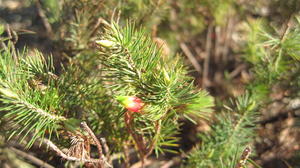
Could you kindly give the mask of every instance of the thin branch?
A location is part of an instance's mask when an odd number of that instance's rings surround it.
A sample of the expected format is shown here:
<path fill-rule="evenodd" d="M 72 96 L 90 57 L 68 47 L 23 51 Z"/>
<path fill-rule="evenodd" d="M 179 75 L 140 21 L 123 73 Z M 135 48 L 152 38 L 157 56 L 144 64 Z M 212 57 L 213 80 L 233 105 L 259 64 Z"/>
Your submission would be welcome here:
<path fill-rule="evenodd" d="M 226 25 L 224 36 L 224 41 L 223 39 L 224 44 L 221 50 L 221 54 L 223 61 L 223 62 L 225 65 L 228 61 L 228 54 L 230 45 L 232 40 L 231 35 L 232 37 L 232 31 L 233 33 L 235 24 L 234 19 L 234 18 L 229 17 L 227 23 L 227 27 Z"/>
<path fill-rule="evenodd" d="M 120 153 L 116 153 L 114 154 L 110 157 L 111 161 L 119 160 L 123 155 L 123 152 L 118 152 Z M 131 155 L 136 153 L 136 152 L 134 148 L 128 148 L 128 154 Z M 129 147 L 129 145 L 125 143 L 125 145 L 128 145 Z"/>
<path fill-rule="evenodd" d="M 278 49 L 283 42 L 285 41 L 286 37 L 290 30 L 293 19 L 293 13 L 289 15 L 288 19 L 287 19 L 285 24 L 283 25 L 284 27 L 282 33 L 279 38 L 280 39 L 280 43 L 277 44 L 279 45 L 275 45 L 275 46 L 271 48 L 273 50 Z"/>
<path fill-rule="evenodd" d="M 209 25 L 206 39 L 206 50 L 205 48 L 206 55 L 204 61 L 203 74 L 202 87 L 205 88 L 206 88 L 209 83 L 208 74 L 209 76 L 209 69 L 210 59 L 211 45 L 212 41 L 211 38 L 213 27 L 212 25 Z"/>
<path fill-rule="evenodd" d="M 108 26 L 109 25 L 106 20 L 105 20 L 102 18 L 98 18 L 96 23 L 93 27 L 93 28 L 91 32 L 91 36 L 95 35 L 95 34 L 99 29 L 99 27 L 102 23 L 104 26 Z"/>
<path fill-rule="evenodd" d="M 40 17 L 46 30 L 50 37 L 54 35 L 51 25 L 48 21 L 48 20 L 43 10 L 41 5 L 40 0 L 36 0 L 36 5 L 38 13 L 38 14 Z"/>
<path fill-rule="evenodd" d="M 128 147 L 128 144 L 125 143 L 123 147 L 124 154 L 124 158 L 125 168 L 129 168 L 130 166 L 130 155 Z"/>
<path fill-rule="evenodd" d="M 109 151 L 109 147 L 108 146 L 105 138 L 100 138 L 100 141 L 102 145 L 104 150 L 104 154 L 105 154 L 108 160 L 110 160 Z"/>
<path fill-rule="evenodd" d="M 142 166 L 143 167 L 144 167 L 144 163 L 146 159 L 146 154 L 145 156 L 146 150 L 145 143 L 143 137 L 140 137 L 142 136 L 136 134 L 132 129 L 131 127 L 132 125 L 132 121 L 133 119 L 130 113 L 127 111 L 124 116 L 125 117 L 124 119 L 126 128 L 128 132 L 133 138 L 137 146 L 139 155 L 140 155 Z"/>
<path fill-rule="evenodd" d="M 99 163 L 103 161 L 99 159 L 90 159 L 78 158 L 70 156 L 67 155 L 58 148 L 54 143 L 47 139 L 44 139 L 43 142 L 44 143 L 48 146 L 54 151 L 57 152 L 58 155 L 67 160 L 74 161 L 84 162 Z"/>
<path fill-rule="evenodd" d="M 214 55 L 215 63 L 222 65 L 220 64 L 222 64 L 221 61 L 222 57 L 221 59 L 221 50 L 222 46 L 221 42 L 222 38 L 221 39 L 222 35 L 222 28 L 219 26 L 215 26 L 214 31 L 215 35 L 213 36 L 215 37 L 214 42 Z M 208 35 L 207 33 L 207 37 L 208 39 Z"/>
<path fill-rule="evenodd" d="M 3 50 L 8 51 L 8 49 L 4 42 L 2 40 L 0 36 L 0 49 L 5 49 Z"/>
<path fill-rule="evenodd" d="M 164 162 L 161 166 L 160 164 L 161 168 L 167 168 L 174 167 L 174 165 L 179 165 L 180 163 L 181 161 L 182 163 L 183 157 L 181 156 L 176 156 L 178 157 L 174 157 L 170 160 L 166 162 Z"/>
<path fill-rule="evenodd" d="M 147 166 L 151 164 L 152 163 L 154 162 L 151 160 L 144 160 L 144 162 L 140 161 L 132 165 L 130 168 L 144 168 L 142 167 Z"/>
<path fill-rule="evenodd" d="M 188 157 L 187 153 L 191 153 L 196 150 L 197 150 L 197 148 L 193 148 L 188 151 L 184 152 L 183 152 L 178 156 L 173 157 L 172 159 L 167 161 L 160 165 L 161 168 L 168 168 L 176 166 L 174 165 L 178 165 L 184 160 Z"/>
<path fill-rule="evenodd" d="M 198 73 L 201 73 L 201 67 L 200 65 L 195 57 L 188 48 L 185 43 L 180 43 L 180 46 L 185 55 L 186 55 L 192 64 L 195 69 Z"/>
<path fill-rule="evenodd" d="M 27 108 L 37 113 L 42 116 L 44 116 L 48 118 L 51 118 L 53 120 L 58 120 L 63 121 L 68 119 L 64 118 L 66 117 L 54 115 L 49 113 L 50 112 L 47 112 L 40 108 L 36 107 L 28 102 L 26 101 L 19 100 L 15 101 L 12 103 L 22 105 Z"/>
<path fill-rule="evenodd" d="M 155 136 L 151 143 L 149 148 L 148 149 L 147 154 L 145 155 L 146 159 L 152 152 L 154 148 L 157 141 L 157 137 L 156 139 Z M 155 135 L 158 136 L 158 133 L 159 135 L 161 129 L 161 125 L 160 122 L 156 122 L 155 131 Z"/>
<path fill-rule="evenodd" d="M 251 111 L 250 110 L 246 110 L 238 120 L 236 123 L 233 127 L 231 132 L 232 132 L 227 139 L 225 145 L 224 143 L 224 148 L 225 150 L 228 146 L 229 145 L 233 142 L 232 141 L 236 135 L 242 127 L 242 125 L 247 118 L 250 112 L 251 114 Z M 223 156 L 225 152 L 226 151 L 223 151 L 220 156 Z"/>
<path fill-rule="evenodd" d="M 102 145 L 101 144 L 93 132 L 88 126 L 86 123 L 87 122 L 81 122 L 81 124 L 83 127 L 88 133 L 92 138 L 96 144 L 98 151 L 99 156 L 99 160 L 101 160 L 101 164 L 103 164 L 103 160 L 104 158 L 102 149 Z"/>
<path fill-rule="evenodd" d="M 12 33 L 14 31 L 11 31 L 10 27 L 7 23 L 6 28 L 7 34 L 9 39 L 8 44 L 10 41 L 11 40 L 13 44 L 11 46 L 10 44 L 11 50 L 11 52 L 14 60 L 17 65 L 18 61 L 16 50 L 14 44 L 17 42 L 12 40 L 15 40 L 13 39 L 13 35 L 17 36 L 16 35 L 14 32 L 12 36 Z"/>
<path fill-rule="evenodd" d="M 282 33 L 280 38 L 281 44 L 285 39 L 287 34 L 288 34 L 291 27 L 291 23 L 293 18 L 293 13 L 291 14 L 290 15 L 287 20 L 286 24 L 284 24 L 285 28 L 284 26 L 283 33 Z"/>
<path fill-rule="evenodd" d="M 242 70 L 246 69 L 247 66 L 244 64 L 242 64 L 238 66 L 234 69 L 236 70 L 234 70 L 229 74 L 229 78 L 232 79 L 236 77 L 236 76 L 242 72 Z"/>
<path fill-rule="evenodd" d="M 46 168 L 54 168 L 53 166 L 39 159 L 34 156 L 22 151 L 17 149 L 13 147 L 9 147 L 9 149 L 10 149 L 16 153 L 18 155 L 19 155 L 24 158 L 39 166 L 39 167 Z"/>
<path fill-rule="evenodd" d="M 244 150 L 239 160 L 238 159 L 238 163 L 237 163 L 235 168 L 240 168 L 245 167 L 245 165 L 252 151 L 250 147 L 251 146 L 247 146 Z"/>

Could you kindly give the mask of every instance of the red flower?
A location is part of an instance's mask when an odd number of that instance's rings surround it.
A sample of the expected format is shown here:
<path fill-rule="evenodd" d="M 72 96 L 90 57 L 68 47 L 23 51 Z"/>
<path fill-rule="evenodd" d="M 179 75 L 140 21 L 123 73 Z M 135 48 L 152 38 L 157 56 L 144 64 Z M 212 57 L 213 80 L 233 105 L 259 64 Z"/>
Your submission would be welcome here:
<path fill-rule="evenodd" d="M 117 98 L 116 98 L 128 111 L 133 112 L 141 112 L 142 108 L 143 108 L 144 104 L 140 98 L 133 96 L 117 96 Z"/>

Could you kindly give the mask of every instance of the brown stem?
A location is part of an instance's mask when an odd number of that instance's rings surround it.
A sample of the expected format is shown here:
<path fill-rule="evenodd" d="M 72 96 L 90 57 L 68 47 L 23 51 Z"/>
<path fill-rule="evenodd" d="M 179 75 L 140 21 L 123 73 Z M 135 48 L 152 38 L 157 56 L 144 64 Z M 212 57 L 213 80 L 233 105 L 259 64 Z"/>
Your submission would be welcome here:
<path fill-rule="evenodd" d="M 211 49 L 212 40 L 211 38 L 213 31 L 213 25 L 209 25 L 206 39 L 206 47 L 205 51 L 206 53 L 204 61 L 203 74 L 202 87 L 205 88 L 210 85 L 209 74 L 210 55 Z"/>
<path fill-rule="evenodd" d="M 245 165 L 247 160 L 251 153 L 251 149 L 248 145 L 244 150 L 238 162 L 239 163 L 237 163 L 235 168 L 243 168 Z"/>
<path fill-rule="evenodd" d="M 127 147 L 128 144 L 125 144 L 123 148 L 124 150 L 124 156 L 125 168 L 129 168 L 130 166 L 130 156 L 128 148 L 128 145 Z"/>
<path fill-rule="evenodd" d="M 154 137 L 154 138 L 150 144 L 150 145 L 147 149 L 144 140 L 142 136 L 137 134 L 133 131 L 132 130 L 132 123 L 133 119 L 131 114 L 129 113 L 131 112 L 126 112 L 124 116 L 125 117 L 124 122 L 125 120 L 125 125 L 128 132 L 133 138 L 137 146 L 138 150 L 141 160 L 141 167 L 144 167 L 144 165 L 148 156 L 151 154 L 157 141 L 157 138 Z M 156 122 L 155 129 L 156 136 L 158 134 L 159 134 L 161 127 L 161 126 L 160 122 Z M 125 149 L 124 150 L 125 152 Z"/>
<path fill-rule="evenodd" d="M 39 166 L 39 167 L 48 168 L 54 168 L 53 166 L 45 162 L 34 156 L 29 154 L 28 152 L 24 152 L 13 147 L 9 147 L 9 149 L 10 149 L 16 153 L 18 155 L 26 159 L 31 161 L 33 163 Z"/>
<path fill-rule="evenodd" d="M 145 156 L 146 150 L 145 145 L 143 137 L 142 138 L 139 134 L 138 136 L 133 130 L 132 132 L 131 124 L 132 126 L 132 121 L 133 119 L 130 113 L 131 112 L 126 112 L 124 116 L 125 124 L 126 128 L 128 132 L 133 138 L 137 146 L 139 154 L 141 159 L 142 165 L 142 167 L 144 167 L 144 163 L 146 159 L 146 154 Z"/>
<path fill-rule="evenodd" d="M 280 36 L 280 43 L 271 48 L 272 49 L 274 50 L 279 48 L 281 44 L 285 41 L 286 37 L 290 30 L 293 19 L 293 13 L 291 13 L 286 21 L 286 23 L 282 26 L 284 26 L 283 29 L 282 34 Z"/>
<path fill-rule="evenodd" d="M 180 42 L 180 47 L 184 54 L 188 57 L 189 61 L 190 61 L 197 72 L 201 74 L 202 73 L 200 63 L 199 65 L 198 61 L 186 45 L 186 44 L 182 42 L 181 44 Z"/>
<path fill-rule="evenodd" d="M 67 155 L 58 148 L 54 143 L 47 139 L 45 139 L 42 141 L 54 151 L 57 152 L 58 155 L 67 160 L 73 161 L 88 162 L 95 163 L 99 163 L 103 160 L 97 159 L 88 159 L 80 158 L 69 156 Z"/>
<path fill-rule="evenodd" d="M 110 160 L 109 149 L 109 147 L 108 146 L 105 138 L 100 138 L 100 141 L 103 147 L 104 151 L 104 153 L 107 159 Z"/>
<path fill-rule="evenodd" d="M 146 158 L 151 154 L 157 141 L 157 138 L 155 137 L 154 138 L 151 143 L 147 151 Z M 158 135 L 160 132 L 161 126 L 160 122 L 157 121 L 156 123 L 155 130 L 155 136 L 158 136 Z"/>
<path fill-rule="evenodd" d="M 43 9 L 42 8 L 40 1 L 41 0 L 36 0 L 36 5 L 38 13 L 38 15 L 39 15 L 46 30 L 49 36 L 49 37 L 53 37 L 54 34 L 52 29 L 51 25 L 48 20 Z"/>
<path fill-rule="evenodd" d="M 286 24 L 284 24 L 284 25 L 283 34 L 282 32 L 280 39 L 282 43 L 285 39 L 286 37 L 286 36 L 288 33 L 290 29 L 292 20 L 293 18 L 293 14 L 294 13 L 290 14 L 286 22 Z"/>
<path fill-rule="evenodd" d="M 81 122 L 81 124 L 83 127 L 88 133 L 92 138 L 96 144 L 98 151 L 99 156 L 99 160 L 101 160 L 101 167 L 105 167 L 103 165 L 103 160 L 104 156 L 103 155 L 102 146 L 101 144 L 93 132 L 88 126 L 86 123 L 87 122 Z"/>
<path fill-rule="evenodd" d="M 14 60 L 17 65 L 18 61 L 16 50 L 14 45 L 17 41 L 16 42 L 17 38 L 15 39 L 13 38 L 13 34 L 16 38 L 17 37 L 16 33 L 12 33 L 13 31 L 11 30 L 9 25 L 7 23 L 6 27 L 6 31 L 8 35 L 9 40 L 10 39 L 9 43 L 10 41 L 14 44 L 10 45 L 11 49 L 11 52 Z"/>

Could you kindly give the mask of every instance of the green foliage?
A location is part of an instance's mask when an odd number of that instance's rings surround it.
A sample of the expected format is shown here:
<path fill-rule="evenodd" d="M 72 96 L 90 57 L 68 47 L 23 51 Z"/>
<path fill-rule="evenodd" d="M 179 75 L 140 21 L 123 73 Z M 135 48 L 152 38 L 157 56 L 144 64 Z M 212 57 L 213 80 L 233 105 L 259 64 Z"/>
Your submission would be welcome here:
<path fill-rule="evenodd" d="M 58 128 L 58 124 L 66 119 L 65 117 L 61 116 L 60 107 L 61 98 L 58 93 L 58 90 L 55 86 L 55 79 L 52 73 L 53 68 L 51 63 L 47 63 L 41 54 L 37 50 L 33 55 L 29 56 L 26 50 L 22 53 L 17 53 L 16 57 L 13 57 L 12 49 L 8 48 L 7 50 L 1 50 L 0 65 L 0 91 L 1 111 L 4 115 L 2 120 L 10 123 L 11 136 L 17 135 L 23 137 L 21 141 L 27 137 L 31 137 L 27 146 L 30 147 L 35 141 L 38 138 L 44 137 L 47 130 L 49 137 Z M 11 47 L 11 42 L 8 47 Z"/>
<path fill-rule="evenodd" d="M 59 0 L 42 0 L 42 5 L 44 9 L 45 9 L 47 13 L 47 17 L 50 23 L 52 24 L 59 21 L 59 19 L 61 15 L 61 6 L 59 2 Z"/>
<path fill-rule="evenodd" d="M 225 19 L 227 15 L 233 14 L 234 11 L 232 7 L 234 1 L 232 0 L 217 0 L 213 1 L 205 0 L 204 1 L 200 1 L 200 4 L 202 8 L 205 8 L 206 6 L 206 9 L 214 19 L 216 24 L 223 25 L 224 23 L 224 17 Z M 195 3 L 198 2 L 197 0 Z"/>
<path fill-rule="evenodd" d="M 43 7 L 56 35 L 53 39 L 61 52 L 61 56 L 68 59 L 67 65 L 63 65 L 58 77 L 54 75 L 54 71 L 51 58 L 46 62 L 41 53 L 36 52 L 32 55 L 26 51 L 15 54 L 15 50 L 11 48 L 1 50 L 0 65 L 0 95 L 1 125 L 11 132 L 11 137 L 21 137 L 21 141 L 29 139 L 28 147 L 32 145 L 37 138 L 51 138 L 52 133 L 56 133 L 59 140 L 52 138 L 55 143 L 66 147 L 70 144 L 65 142 L 71 138 L 57 133 L 83 134 L 79 128 L 80 121 L 86 121 L 96 135 L 105 138 L 110 148 L 110 154 L 126 153 L 124 147 L 136 146 L 139 153 L 137 142 L 126 126 L 126 120 L 124 116 L 128 113 L 121 104 L 116 101 L 116 96 L 135 96 L 141 98 L 145 105 L 141 112 L 132 114 L 132 131 L 143 138 L 149 151 L 153 147 L 156 155 L 167 152 L 175 152 L 169 149 L 178 146 L 179 119 L 187 119 L 195 123 L 200 119 L 209 119 L 214 99 L 205 91 L 196 89 L 179 55 L 174 56 L 164 55 L 161 48 L 151 40 L 161 36 L 170 43 L 172 55 L 176 52 L 179 43 L 186 42 L 197 42 L 191 46 L 205 43 L 202 37 L 206 30 L 206 25 L 213 26 L 213 32 L 226 24 L 229 16 L 235 14 L 234 6 L 240 3 L 230 0 L 191 0 L 172 1 L 160 0 L 147 0 L 143 1 L 133 0 L 111 1 L 85 0 L 67 0 L 63 1 L 53 0 L 41 1 Z M 250 93 L 236 99 L 230 107 L 223 108 L 221 113 L 216 113 L 216 120 L 212 122 L 210 132 L 198 134 L 202 143 L 188 156 L 187 167 L 224 167 L 234 168 L 238 162 L 238 158 L 246 146 L 253 141 L 256 117 L 256 103 L 262 104 L 268 97 L 274 84 L 283 84 L 297 89 L 300 83 L 298 79 L 299 69 L 299 20 L 292 20 L 283 33 L 268 24 L 266 20 L 249 21 L 244 58 L 250 65 L 254 80 L 249 84 L 247 89 Z M 134 19 L 137 24 L 125 23 L 125 19 Z M 212 43 L 217 44 L 219 39 L 212 38 Z M 4 27 L 0 25 L 0 36 L 4 31 Z M 118 21 L 110 23 L 105 21 L 110 19 Z M 190 41 L 193 37 L 198 40 Z M 146 29 L 139 29 L 141 25 Z M 152 37 L 147 36 L 152 32 Z"/>
<path fill-rule="evenodd" d="M 284 53 L 285 53 L 292 58 L 293 58 L 298 61 L 300 61 L 300 47 L 299 43 L 300 39 L 300 19 L 298 16 L 297 19 L 296 25 L 297 23 L 298 25 L 290 30 L 286 30 L 288 31 L 284 40 L 285 41 L 281 43 L 281 46 Z"/>
<path fill-rule="evenodd" d="M 5 29 L 4 26 L 5 25 L 0 24 L 0 35 L 2 35 L 3 34 Z"/>
<path fill-rule="evenodd" d="M 254 133 L 255 123 L 257 119 L 256 107 L 256 103 L 254 99 L 248 93 L 243 96 L 239 97 L 234 101 L 232 101 L 232 108 L 226 107 L 227 110 L 216 116 L 216 122 L 212 126 L 211 130 L 207 133 L 199 135 L 202 141 L 199 147 L 195 151 L 191 153 L 188 159 L 187 167 L 208 168 L 221 168 L 223 167 L 234 168 L 238 161 L 234 153 L 242 153 L 246 146 L 253 141 Z"/>
<path fill-rule="evenodd" d="M 136 135 L 146 140 L 147 156 L 154 150 L 157 155 L 164 152 L 174 152 L 164 148 L 177 146 L 178 139 L 174 137 L 179 131 L 179 118 L 184 117 L 192 121 L 199 116 L 205 118 L 210 114 L 213 100 L 206 91 L 197 91 L 180 60 L 176 59 L 172 60 L 167 64 L 163 61 L 161 51 L 142 30 L 137 30 L 129 22 L 123 29 L 113 22 L 110 26 L 106 22 L 106 29 L 98 43 L 98 50 L 89 46 L 86 42 L 82 48 L 76 44 L 74 48 L 80 47 L 81 51 L 76 51 L 75 57 L 69 59 L 69 65 L 63 68 L 59 76 L 55 76 L 51 56 L 47 61 L 37 50 L 33 55 L 25 50 L 21 53 L 11 48 L 1 50 L 0 69 L 0 76 L 1 110 L 5 116 L 1 120 L 1 125 L 7 125 L 6 130 L 11 132 L 10 137 L 21 137 L 21 141 L 27 142 L 29 147 L 39 138 L 50 138 L 54 132 L 57 137 L 52 141 L 63 146 L 68 146 L 67 140 L 71 137 L 65 137 L 63 133 L 69 135 L 84 135 L 78 125 L 82 121 L 86 121 L 96 134 L 101 134 L 107 141 L 111 148 L 112 153 L 123 151 L 124 145 L 138 145 L 135 139 Z M 133 133 L 126 128 L 127 117 L 123 117 L 126 110 L 115 100 L 115 96 L 130 96 L 134 95 L 142 99 L 145 104 L 143 111 L 132 115 L 133 124 L 131 128 Z M 79 41 L 71 35 L 70 40 L 74 45 L 72 40 Z M 10 47 L 12 43 L 8 42 Z"/>
<path fill-rule="evenodd" d="M 208 96 L 205 91 L 196 92 L 190 79 L 186 74 L 186 72 L 179 60 L 175 60 L 168 65 L 162 61 L 161 52 L 155 44 L 146 36 L 142 30 L 135 31 L 135 27 L 128 23 L 124 28 L 120 28 L 114 23 L 106 28 L 107 30 L 101 40 L 97 41 L 101 48 L 100 57 L 103 68 L 103 79 L 110 84 L 105 87 L 110 90 L 114 96 L 120 96 L 124 95 L 129 96 L 134 95 L 141 98 L 146 104 L 144 113 L 136 116 L 137 122 L 143 123 L 143 127 L 137 125 L 135 129 L 140 129 L 144 135 L 150 135 L 149 138 L 157 131 L 154 123 L 160 123 L 160 132 L 156 134 L 157 144 L 165 145 L 175 141 L 170 137 L 172 129 L 178 128 L 177 118 L 180 116 L 188 116 L 192 114 L 203 117 L 207 116 L 209 109 L 213 104 L 212 98 Z M 160 150 L 160 146 L 156 146 L 156 151 Z M 119 115 L 123 113 L 120 108 Z M 171 138 L 167 144 L 165 141 Z"/>
<path fill-rule="evenodd" d="M 289 22 L 285 26 L 284 32 L 280 32 L 275 28 L 269 26 L 261 20 L 257 21 L 250 22 L 249 41 L 246 48 L 245 53 L 245 59 L 250 62 L 253 66 L 252 70 L 255 76 L 255 80 L 249 85 L 249 89 L 254 93 L 258 99 L 266 99 L 271 90 L 271 88 L 274 84 L 278 84 L 291 85 L 280 81 L 287 81 L 293 79 L 299 71 L 299 60 L 298 56 L 299 50 L 299 22 L 295 20 L 292 16 Z"/>
<path fill-rule="evenodd" d="M 141 24 L 143 24 L 143 26 L 151 30 L 151 26 L 158 24 L 164 19 L 168 17 L 168 13 L 170 6 L 169 2 L 165 0 L 146 0 L 142 1 L 132 0 L 126 1 L 122 0 L 113 2 L 118 4 L 118 10 L 122 12 L 121 14 L 125 19 L 129 19 L 134 18 L 136 23 Z M 109 7 L 109 4 L 106 5 Z"/>

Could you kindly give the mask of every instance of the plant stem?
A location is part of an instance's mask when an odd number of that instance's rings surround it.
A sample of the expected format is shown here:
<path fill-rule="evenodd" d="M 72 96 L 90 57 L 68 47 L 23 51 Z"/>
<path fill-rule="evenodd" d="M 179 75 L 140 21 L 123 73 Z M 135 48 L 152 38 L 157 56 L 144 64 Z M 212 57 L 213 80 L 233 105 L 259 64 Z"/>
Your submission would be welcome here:
<path fill-rule="evenodd" d="M 88 126 L 86 123 L 87 122 L 81 122 L 81 124 L 83 127 L 88 133 L 92 138 L 96 144 L 98 150 L 99 156 L 99 160 L 101 161 L 100 163 L 100 167 L 104 167 L 103 164 L 104 155 L 103 157 L 102 145 L 101 144 L 93 132 Z"/>
<path fill-rule="evenodd" d="M 132 130 L 131 125 L 132 127 L 132 121 L 133 119 L 129 111 L 127 111 L 124 116 L 125 125 L 128 132 L 133 138 L 137 146 L 139 155 L 140 155 L 141 160 L 142 164 L 142 167 L 144 167 L 144 163 L 146 159 L 147 156 L 145 155 L 146 151 L 146 149 L 143 137 L 142 137 L 139 135 L 135 134 Z"/>
<path fill-rule="evenodd" d="M 101 160 L 97 159 L 88 159 L 80 158 L 69 156 L 67 155 L 58 148 L 54 143 L 47 139 L 45 139 L 42 141 L 54 151 L 57 152 L 58 155 L 67 160 L 74 161 L 84 162 L 97 163 L 101 162 Z"/>

